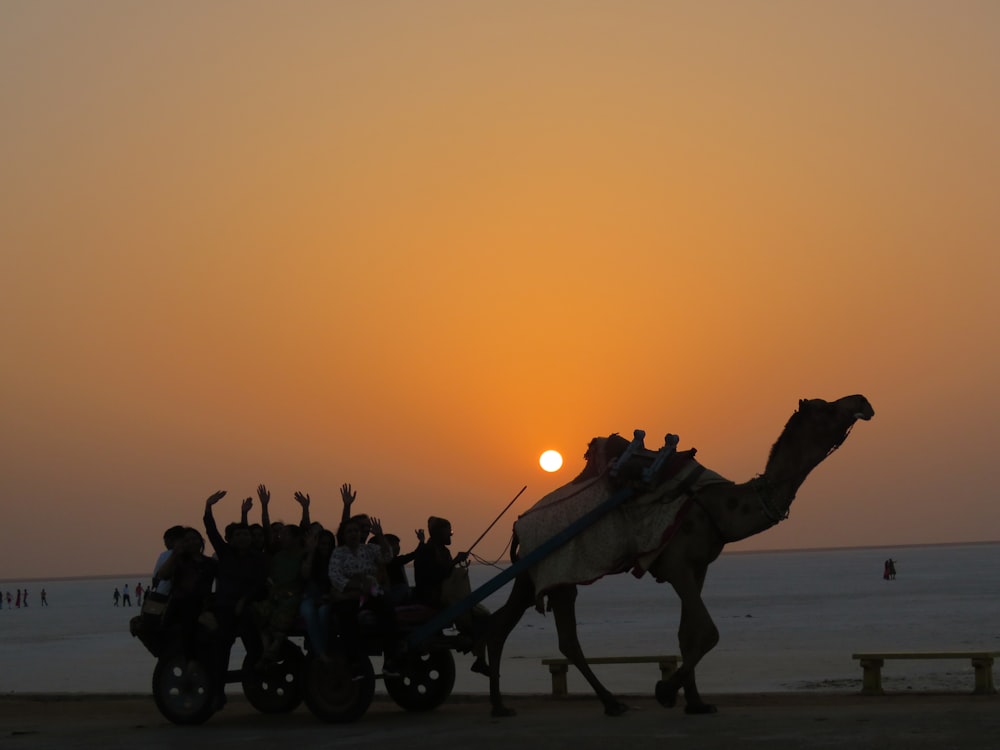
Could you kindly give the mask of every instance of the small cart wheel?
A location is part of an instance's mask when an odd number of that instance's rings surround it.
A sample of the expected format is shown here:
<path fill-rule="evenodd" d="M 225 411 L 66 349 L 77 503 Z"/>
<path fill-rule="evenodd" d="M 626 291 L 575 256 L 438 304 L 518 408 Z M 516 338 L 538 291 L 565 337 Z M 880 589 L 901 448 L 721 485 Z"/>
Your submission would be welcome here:
<path fill-rule="evenodd" d="M 283 645 L 279 661 L 257 670 L 249 655 L 244 659 L 242 670 L 242 689 L 249 703 L 261 713 L 272 714 L 291 712 L 302 703 L 302 676 L 304 656 L 300 648 L 292 642 L 287 642 Z"/>
<path fill-rule="evenodd" d="M 213 685 L 208 670 L 203 663 L 195 660 L 189 660 L 180 652 L 173 652 L 163 656 L 158 660 L 153 672 L 152 687 L 155 704 L 162 715 L 171 722 L 182 725 L 201 724 L 213 714 Z"/>
<path fill-rule="evenodd" d="M 375 689 L 375 675 L 370 659 L 364 655 L 351 659 L 340 653 L 335 653 L 326 661 L 313 656 L 306 660 L 304 671 L 303 698 L 310 711 L 320 719 L 333 723 L 351 723 L 364 715 L 373 700 Z"/>
<path fill-rule="evenodd" d="M 410 711 L 429 711 L 434 709 L 446 700 L 453 690 L 456 674 L 455 662 L 451 651 L 447 649 L 435 649 L 423 654 L 410 656 L 400 662 L 402 667 L 400 676 L 385 678 L 385 687 L 392 699 L 401 707 Z"/>

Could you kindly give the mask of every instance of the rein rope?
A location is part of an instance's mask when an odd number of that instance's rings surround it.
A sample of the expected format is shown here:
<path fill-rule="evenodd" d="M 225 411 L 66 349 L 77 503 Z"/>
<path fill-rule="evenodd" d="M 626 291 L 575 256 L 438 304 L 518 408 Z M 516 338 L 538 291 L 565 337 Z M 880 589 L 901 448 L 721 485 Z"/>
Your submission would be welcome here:
<path fill-rule="evenodd" d="M 764 475 L 758 475 L 753 482 L 755 491 L 760 502 L 761 512 L 773 527 L 790 516 L 790 505 L 782 512 L 779 510 L 773 500 L 773 494 L 771 485 Z"/>
<path fill-rule="evenodd" d="M 845 441 L 853 429 L 856 422 L 852 422 L 846 429 L 842 437 L 829 449 L 824 458 L 824 460 L 836 451 Z"/>
<path fill-rule="evenodd" d="M 753 479 L 754 489 L 759 500 L 762 513 L 773 527 L 790 516 L 790 505 L 782 512 L 773 499 L 773 486 L 763 473 Z M 846 440 L 856 423 L 852 422 L 845 430 L 843 434 L 830 448 L 824 456 L 823 461 L 834 453 Z"/>

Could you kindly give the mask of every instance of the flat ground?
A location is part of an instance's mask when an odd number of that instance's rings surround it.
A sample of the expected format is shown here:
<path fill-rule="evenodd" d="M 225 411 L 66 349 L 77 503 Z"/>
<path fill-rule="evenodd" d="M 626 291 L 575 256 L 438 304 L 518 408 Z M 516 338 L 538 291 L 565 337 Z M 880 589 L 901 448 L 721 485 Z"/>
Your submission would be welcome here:
<path fill-rule="evenodd" d="M 598 702 L 591 697 L 510 696 L 508 703 L 519 715 L 508 719 L 491 719 L 485 696 L 453 696 L 438 710 L 422 714 L 405 712 L 386 699 L 377 699 L 367 714 L 353 725 L 328 725 L 317 720 L 303 707 L 288 715 L 260 715 L 239 696 L 202 726 L 176 727 L 162 718 L 148 696 L 0 696 L 0 746 L 11 750 L 137 748 L 200 748 L 252 750 L 282 746 L 302 750 L 340 746 L 353 748 L 464 749 L 469 748 L 606 750 L 697 746 L 699 750 L 748 749 L 877 748 L 906 750 L 959 748 L 992 750 L 1000 745 L 1000 696 L 910 694 L 879 697 L 820 693 L 716 696 L 721 712 L 711 716 L 686 716 L 680 708 L 665 710 L 648 697 L 625 697 L 632 710 L 620 717 L 604 717 Z"/>

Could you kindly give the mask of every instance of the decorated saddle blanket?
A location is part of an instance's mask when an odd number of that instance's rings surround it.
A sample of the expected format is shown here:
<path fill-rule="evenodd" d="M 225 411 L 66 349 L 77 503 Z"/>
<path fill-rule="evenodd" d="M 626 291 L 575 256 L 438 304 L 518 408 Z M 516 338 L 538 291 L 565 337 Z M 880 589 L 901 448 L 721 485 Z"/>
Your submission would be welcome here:
<path fill-rule="evenodd" d="M 693 458 L 694 449 L 672 456 L 666 478 L 653 488 L 643 491 L 626 501 L 529 568 L 539 602 L 547 590 L 560 585 L 591 583 L 606 575 L 630 570 L 639 578 L 672 537 L 686 499 L 708 484 L 728 481 L 716 473 L 706 469 Z M 577 479 L 545 496 L 518 518 L 514 525 L 520 557 L 530 553 L 581 517 L 613 497 L 623 486 L 611 477 L 611 461 L 593 471 L 585 470 Z"/>

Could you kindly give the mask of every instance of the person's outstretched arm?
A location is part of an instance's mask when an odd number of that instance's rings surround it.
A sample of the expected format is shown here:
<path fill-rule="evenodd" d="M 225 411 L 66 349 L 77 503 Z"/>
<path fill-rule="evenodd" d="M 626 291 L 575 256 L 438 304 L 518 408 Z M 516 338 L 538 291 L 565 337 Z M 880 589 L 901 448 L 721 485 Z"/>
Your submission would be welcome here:
<path fill-rule="evenodd" d="M 220 555 L 220 551 L 224 549 L 225 542 L 218 530 L 217 524 L 214 518 L 213 507 L 219 500 L 227 494 L 226 491 L 217 491 L 210 496 L 206 501 L 203 519 L 207 535 L 216 553 Z"/>
<path fill-rule="evenodd" d="M 418 552 L 425 543 L 425 534 L 423 529 L 414 530 L 418 540 L 418 546 L 409 553 L 399 555 L 396 559 L 400 561 L 400 564 L 405 565 L 414 560 Z"/>
<path fill-rule="evenodd" d="M 310 514 L 309 510 L 310 504 L 310 497 L 308 493 L 294 492 L 294 498 L 300 505 L 302 509 L 301 519 L 299 524 L 304 533 L 310 525 Z"/>
<path fill-rule="evenodd" d="M 357 493 L 354 491 L 349 483 L 344 483 L 341 488 L 341 494 L 343 505 L 341 524 L 346 523 L 351 517 L 351 508 L 356 498 Z"/>
<path fill-rule="evenodd" d="M 257 491 L 259 500 L 261 505 L 262 522 L 265 538 L 265 544 L 270 550 L 270 524 L 268 506 L 270 498 L 270 493 L 262 482 L 258 487 Z"/>
<path fill-rule="evenodd" d="M 381 550 L 382 560 L 383 564 L 393 559 L 393 552 L 391 547 L 388 542 L 384 537 L 380 519 L 372 517 L 370 517 L 373 539 L 379 546 Z"/>

